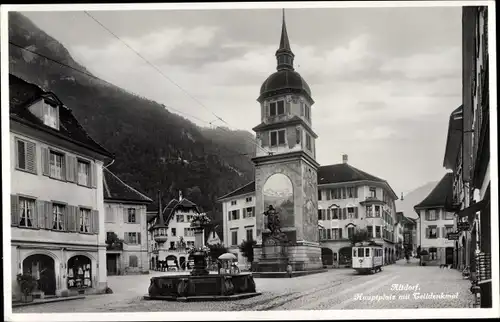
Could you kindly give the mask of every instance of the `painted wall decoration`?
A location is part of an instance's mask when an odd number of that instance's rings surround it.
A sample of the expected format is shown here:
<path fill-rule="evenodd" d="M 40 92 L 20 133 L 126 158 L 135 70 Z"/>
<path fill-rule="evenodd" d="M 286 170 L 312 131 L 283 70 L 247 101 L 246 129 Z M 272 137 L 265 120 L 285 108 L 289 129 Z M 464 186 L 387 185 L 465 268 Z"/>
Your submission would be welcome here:
<path fill-rule="evenodd" d="M 269 176 L 264 186 L 263 190 L 264 202 L 264 209 L 268 209 L 271 204 L 279 213 L 281 223 L 281 227 L 294 227 L 294 204 L 293 185 L 290 179 L 286 175 L 279 173 Z"/>

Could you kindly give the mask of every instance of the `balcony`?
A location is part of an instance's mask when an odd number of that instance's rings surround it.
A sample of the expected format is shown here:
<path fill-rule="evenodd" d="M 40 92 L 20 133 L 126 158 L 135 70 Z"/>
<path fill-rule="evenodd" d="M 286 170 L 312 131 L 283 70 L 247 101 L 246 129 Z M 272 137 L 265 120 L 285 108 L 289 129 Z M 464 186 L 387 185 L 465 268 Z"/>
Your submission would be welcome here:
<path fill-rule="evenodd" d="M 168 240 L 168 236 L 167 229 L 165 228 L 158 228 L 153 230 L 153 236 L 154 240 L 158 243 L 163 243 L 167 241 Z"/>

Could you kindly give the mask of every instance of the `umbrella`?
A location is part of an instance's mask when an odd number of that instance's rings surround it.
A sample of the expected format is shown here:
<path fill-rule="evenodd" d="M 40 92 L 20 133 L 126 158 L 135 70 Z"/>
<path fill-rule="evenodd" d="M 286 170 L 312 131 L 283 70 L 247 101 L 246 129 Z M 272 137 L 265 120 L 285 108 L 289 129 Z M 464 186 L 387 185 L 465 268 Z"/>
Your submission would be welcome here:
<path fill-rule="evenodd" d="M 223 260 L 237 260 L 237 258 L 234 254 L 230 253 L 225 253 L 223 254 L 218 257 L 218 259 Z"/>

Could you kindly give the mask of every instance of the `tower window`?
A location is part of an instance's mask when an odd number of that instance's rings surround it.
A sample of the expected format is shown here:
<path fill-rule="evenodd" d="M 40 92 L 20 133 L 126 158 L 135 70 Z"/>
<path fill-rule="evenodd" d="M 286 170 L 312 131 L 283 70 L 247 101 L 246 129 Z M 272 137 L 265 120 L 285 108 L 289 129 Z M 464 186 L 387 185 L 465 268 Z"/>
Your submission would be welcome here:
<path fill-rule="evenodd" d="M 308 120 L 310 120 L 310 108 L 309 106 L 304 104 L 305 110 L 305 118 Z"/>
<path fill-rule="evenodd" d="M 270 116 L 274 116 L 281 115 L 285 114 L 284 107 L 284 101 L 283 100 L 279 101 L 270 103 Z"/>
<path fill-rule="evenodd" d="M 306 134 L 306 148 L 311 151 L 312 149 L 312 145 L 311 136 L 308 134 Z"/>
<path fill-rule="evenodd" d="M 271 147 L 272 147 L 285 144 L 285 130 L 283 129 L 284 130 L 271 131 L 270 134 L 270 143 Z"/>

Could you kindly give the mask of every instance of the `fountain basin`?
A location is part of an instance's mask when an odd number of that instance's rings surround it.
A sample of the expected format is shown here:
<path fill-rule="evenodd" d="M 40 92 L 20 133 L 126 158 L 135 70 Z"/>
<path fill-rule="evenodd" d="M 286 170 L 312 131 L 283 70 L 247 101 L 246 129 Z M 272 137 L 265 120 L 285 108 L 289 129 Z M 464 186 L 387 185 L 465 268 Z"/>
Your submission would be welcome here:
<path fill-rule="evenodd" d="M 202 301 L 233 300 L 252 297 L 262 294 L 256 291 L 254 279 L 252 273 L 240 273 L 242 274 L 229 275 L 213 274 L 201 276 L 187 275 L 172 275 L 152 277 L 148 292 L 144 299 L 153 300 L 186 301 Z"/>

